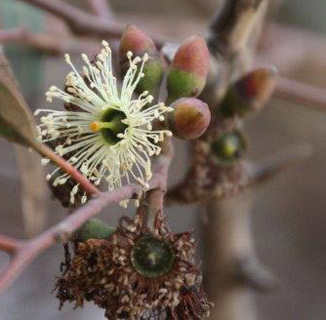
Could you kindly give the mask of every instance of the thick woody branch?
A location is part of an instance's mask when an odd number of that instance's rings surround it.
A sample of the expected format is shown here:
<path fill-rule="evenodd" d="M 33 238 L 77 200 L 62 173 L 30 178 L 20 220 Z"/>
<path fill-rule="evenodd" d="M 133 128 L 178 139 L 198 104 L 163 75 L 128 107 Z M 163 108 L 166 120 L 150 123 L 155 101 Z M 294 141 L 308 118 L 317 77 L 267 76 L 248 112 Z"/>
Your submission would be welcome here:
<path fill-rule="evenodd" d="M 248 261 L 252 259 L 256 259 L 250 226 L 250 214 L 252 203 L 252 198 L 248 192 L 244 192 L 235 197 L 223 200 L 217 199 L 212 199 L 208 202 L 206 207 L 207 221 L 202 223 L 201 230 L 203 236 L 204 250 L 203 268 L 204 270 L 204 286 L 209 298 L 215 305 L 211 313 L 211 319 L 240 320 L 246 319 L 255 320 L 256 316 L 251 294 L 250 288 L 241 281 L 237 272 L 239 261 Z"/>
<path fill-rule="evenodd" d="M 244 190 L 234 197 L 222 200 L 213 198 L 207 205 L 207 222 L 202 224 L 205 260 L 204 266 L 205 274 L 204 280 L 209 297 L 215 303 L 215 307 L 212 311 L 212 319 L 223 319 L 242 320 L 245 313 L 247 319 L 256 319 L 255 311 L 252 307 L 252 298 L 250 289 L 261 292 L 268 292 L 277 287 L 278 281 L 270 272 L 257 261 L 250 228 L 250 213 L 255 194 L 249 188 Z M 300 145 L 286 150 L 274 155 L 269 158 L 248 167 L 249 181 L 249 187 L 266 182 L 284 169 L 300 160 L 305 159 L 311 154 L 311 147 L 307 145 Z"/>
<path fill-rule="evenodd" d="M 58 0 L 20 0 L 42 9 L 65 21 L 73 33 L 77 35 L 88 35 L 105 39 L 112 38 L 120 38 L 121 33 L 125 27 L 125 25 L 103 18 L 95 18 L 94 15 L 86 13 L 81 10 L 62 1 Z M 168 40 L 158 35 L 149 33 L 153 40 L 160 46 Z"/>
<path fill-rule="evenodd" d="M 30 240 L 22 241 L 0 235 L 0 250 L 6 252 L 11 255 L 11 260 L 7 267 L 0 277 L 0 292 L 9 286 L 20 273 L 25 268 L 39 255 L 45 250 L 59 242 L 66 241 L 72 233 L 82 226 L 85 222 L 97 214 L 107 206 L 113 203 L 117 203 L 124 200 L 137 197 L 140 192 L 143 191 L 143 187 L 138 184 L 131 184 L 123 187 L 114 191 L 103 193 L 97 198 L 93 200 L 70 215 L 64 220 L 46 231 L 40 235 Z M 149 186 L 149 190 L 154 190 L 163 188 L 166 180 L 167 169 L 170 163 L 170 157 L 161 156 L 155 167 L 153 177 L 150 182 Z"/>
<path fill-rule="evenodd" d="M 245 47 L 252 32 L 253 27 L 255 24 L 259 10 L 263 3 L 264 3 L 268 0 L 230 0 L 225 2 L 224 6 L 219 14 L 215 18 L 210 27 L 210 34 L 208 42 L 213 52 L 218 52 L 225 55 L 229 55 L 240 50 Z"/>
<path fill-rule="evenodd" d="M 280 77 L 277 82 L 274 97 L 285 100 L 289 102 L 312 108 L 314 108 L 322 111 L 326 111 L 326 89 L 314 87 L 310 85 L 304 84 L 300 82 L 283 77 Z"/>

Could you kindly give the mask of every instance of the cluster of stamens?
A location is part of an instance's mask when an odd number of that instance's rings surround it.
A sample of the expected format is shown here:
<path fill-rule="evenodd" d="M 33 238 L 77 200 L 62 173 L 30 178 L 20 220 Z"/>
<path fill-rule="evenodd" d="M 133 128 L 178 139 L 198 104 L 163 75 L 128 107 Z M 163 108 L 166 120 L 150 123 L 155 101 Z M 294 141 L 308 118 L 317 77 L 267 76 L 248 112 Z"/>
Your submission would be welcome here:
<path fill-rule="evenodd" d="M 132 179 L 143 185 L 145 190 L 148 185 L 148 180 L 152 177 L 150 156 L 159 155 L 161 151 L 160 142 L 173 134 L 168 130 L 153 130 L 153 120 L 165 121 L 164 113 L 174 111 L 162 103 L 151 105 L 153 97 L 146 91 L 134 98 L 134 91 L 144 74 L 143 72 L 144 66 L 149 57 L 146 53 L 142 58 L 133 56 L 129 51 L 127 55 L 130 66 L 123 80 L 121 88 L 118 88 L 117 81 L 112 72 L 111 50 L 104 40 L 102 50 L 94 62 L 90 61 L 86 55 L 82 53 L 82 58 L 86 65 L 82 69 L 82 74 L 78 72 L 72 63 L 69 55 L 65 56 L 66 61 L 72 68 L 66 79 L 66 91 L 61 90 L 53 85 L 46 94 L 49 103 L 55 98 L 63 100 L 66 105 L 74 106 L 73 111 L 37 110 L 36 114 L 44 111 L 48 115 L 40 117 L 41 123 L 39 127 L 40 139 L 44 142 L 55 145 L 55 152 L 63 157 L 86 177 L 96 185 L 104 181 L 110 190 L 120 187 L 125 183 L 131 183 Z M 54 179 L 53 186 L 65 184 L 69 177 L 65 172 Z M 78 184 L 71 192 L 71 203 L 75 202 L 75 196 L 79 188 Z M 61 169 L 56 169 L 46 177 L 50 180 Z M 48 163 L 49 159 L 42 159 L 43 164 Z M 87 200 L 86 194 L 83 195 L 83 203 Z"/>

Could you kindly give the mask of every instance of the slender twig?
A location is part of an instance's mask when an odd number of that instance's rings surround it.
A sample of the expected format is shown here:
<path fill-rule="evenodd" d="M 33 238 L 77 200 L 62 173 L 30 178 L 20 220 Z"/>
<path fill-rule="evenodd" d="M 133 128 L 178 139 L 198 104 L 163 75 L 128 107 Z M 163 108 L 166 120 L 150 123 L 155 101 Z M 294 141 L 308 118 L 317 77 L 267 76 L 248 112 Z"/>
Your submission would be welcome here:
<path fill-rule="evenodd" d="M 278 174 L 282 172 L 286 169 L 299 162 L 308 159 L 313 153 L 313 149 L 311 145 L 307 144 L 300 144 L 295 146 L 291 147 L 272 155 L 264 160 L 257 161 L 253 163 L 249 163 L 248 168 L 248 186 L 256 185 L 260 185 L 269 181 Z"/>
<path fill-rule="evenodd" d="M 20 242 L 19 240 L 13 239 L 9 237 L 2 235 L 0 235 L 0 247 L 1 251 L 3 251 L 7 253 L 12 254 L 16 249 L 19 246 Z"/>
<path fill-rule="evenodd" d="M 66 241 L 72 233 L 80 227 L 88 220 L 97 214 L 103 209 L 110 204 L 119 202 L 123 200 L 132 198 L 142 191 L 143 187 L 138 184 L 131 184 L 116 190 L 101 194 L 98 198 L 94 199 L 84 206 L 78 209 L 61 222 L 46 231 L 40 235 L 30 240 L 23 241 L 0 235 L 0 250 L 6 252 L 11 255 L 11 261 L 0 277 L 0 293 L 19 275 L 21 271 L 29 265 L 33 259 L 44 251 L 58 242 Z M 162 156 L 156 164 L 153 176 L 149 184 L 149 190 L 160 188 L 165 185 L 167 169 L 170 163 L 171 158 Z"/>
<path fill-rule="evenodd" d="M 94 18 L 94 15 L 86 13 L 79 9 L 60 0 L 20 0 L 42 9 L 52 14 L 65 21 L 71 30 L 73 32 L 78 35 L 89 35 L 106 39 L 111 38 L 119 38 L 125 26 L 117 22 L 100 18 Z M 149 32 L 149 36 L 156 42 L 158 46 L 161 46 L 169 40 L 157 34 L 153 34 Z"/>
<path fill-rule="evenodd" d="M 113 13 L 112 13 L 111 9 L 107 0 L 88 0 L 88 4 L 90 8 L 93 12 L 95 14 L 99 17 L 109 20 L 110 19 L 113 17 Z"/>
<path fill-rule="evenodd" d="M 27 46 L 32 48 L 38 51 L 53 55 L 61 55 L 65 53 L 93 53 L 100 50 L 100 44 L 96 41 L 89 39 L 67 38 L 56 37 L 49 34 L 37 34 L 33 33 L 26 29 L 20 28 L 16 28 L 14 29 L 0 30 L 0 43 L 14 43 Z"/>
<path fill-rule="evenodd" d="M 74 167 L 65 160 L 58 155 L 51 149 L 45 145 L 31 141 L 32 147 L 38 152 L 45 157 L 48 158 L 54 163 L 58 166 L 64 171 L 72 178 L 81 185 L 82 188 L 88 193 L 92 195 L 99 195 L 100 191 L 84 176 Z"/>
<path fill-rule="evenodd" d="M 167 189 L 168 172 L 173 155 L 173 145 L 170 139 L 166 140 L 164 145 L 162 148 L 162 152 L 159 157 L 159 161 L 165 164 L 161 171 L 161 177 L 159 185 L 151 191 L 147 192 L 146 196 L 142 202 L 141 205 L 146 207 L 147 213 L 147 223 L 150 230 L 154 229 L 156 218 L 158 213 L 163 210 L 164 199 Z"/>
<path fill-rule="evenodd" d="M 280 77 L 277 82 L 274 96 L 281 99 L 304 106 L 314 108 L 322 111 L 326 111 L 326 89 L 316 87 L 293 80 L 284 77 Z"/>
<path fill-rule="evenodd" d="M 101 18 L 94 19 L 94 16 L 83 11 L 60 0 L 21 0 L 42 9 L 52 14 L 65 21 L 70 28 L 73 32 L 79 35 L 88 34 L 111 37 L 119 37 L 123 27 L 121 24 Z"/>

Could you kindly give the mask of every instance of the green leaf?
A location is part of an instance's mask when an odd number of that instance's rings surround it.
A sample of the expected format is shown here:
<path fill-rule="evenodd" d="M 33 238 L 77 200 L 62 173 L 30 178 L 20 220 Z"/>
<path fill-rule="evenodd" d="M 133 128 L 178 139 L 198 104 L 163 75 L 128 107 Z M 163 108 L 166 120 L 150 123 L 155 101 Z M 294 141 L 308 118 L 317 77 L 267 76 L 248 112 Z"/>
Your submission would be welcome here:
<path fill-rule="evenodd" d="M 33 146 L 36 142 L 35 126 L 32 115 L 13 77 L 8 63 L 4 55 L 0 53 L 0 134 L 10 141 L 28 146 Z"/>
<path fill-rule="evenodd" d="M 93 218 L 86 222 L 75 234 L 74 238 L 78 240 L 85 241 L 89 240 L 90 239 L 106 239 L 110 237 L 115 231 L 116 230 L 112 228 L 108 225 L 99 219 Z"/>
<path fill-rule="evenodd" d="M 47 184 L 44 175 L 44 171 L 40 164 L 39 156 L 33 152 L 29 152 L 26 148 L 16 145 L 14 147 L 21 186 L 20 185 L 21 206 L 26 235 L 30 237 L 34 236 L 43 230 L 47 219 L 46 206 L 46 199 Z M 40 92 L 43 84 L 44 55 L 36 50 L 15 44 L 7 44 L 5 47 L 5 51 L 8 58 L 18 80 L 19 80 L 22 93 L 28 99 L 32 99 L 40 96 Z M 14 28 L 21 27 L 26 28 L 32 32 L 41 33 L 44 31 L 44 12 L 32 6 L 21 1 L 0 0 L 0 15 L 3 28 Z M 17 138 L 17 133 L 14 129 L 3 122 L 0 126 L 0 130 L 2 134 L 13 141 L 13 137 Z M 16 85 L 16 90 L 14 97 L 18 98 L 23 107 L 27 106 Z M 33 118 L 27 114 L 32 126 L 32 131 L 34 126 Z M 6 84 L 13 81 L 14 77 L 10 75 L 11 81 L 5 81 Z M 22 139 L 18 136 L 19 141 Z"/>

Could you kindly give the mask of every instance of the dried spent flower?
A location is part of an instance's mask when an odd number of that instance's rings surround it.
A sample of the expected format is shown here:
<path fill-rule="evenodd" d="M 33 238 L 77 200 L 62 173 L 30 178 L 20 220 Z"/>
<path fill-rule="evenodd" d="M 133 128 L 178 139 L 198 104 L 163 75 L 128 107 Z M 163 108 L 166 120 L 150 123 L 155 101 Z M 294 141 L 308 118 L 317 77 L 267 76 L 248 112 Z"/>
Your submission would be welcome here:
<path fill-rule="evenodd" d="M 145 209 L 140 207 L 134 219 L 123 216 L 120 220 L 115 233 L 111 237 L 101 240 L 95 239 L 77 243 L 73 259 L 67 261 L 61 276 L 56 282 L 57 296 L 62 306 L 65 301 L 75 302 L 77 307 L 82 307 L 85 301 L 92 301 L 100 307 L 105 309 L 105 314 L 108 319 L 172 319 L 176 320 L 195 319 L 202 319 L 207 317 L 212 306 L 207 300 L 205 293 L 201 290 L 201 274 L 195 262 L 195 241 L 190 232 L 175 234 L 171 233 L 162 214 L 158 213 L 152 233 L 147 226 Z"/>
<path fill-rule="evenodd" d="M 104 181 L 110 190 L 121 187 L 124 182 L 130 183 L 133 178 L 145 187 L 152 174 L 150 157 L 159 154 L 161 150 L 159 142 L 163 140 L 165 135 L 172 136 L 171 132 L 167 130 L 152 130 L 152 122 L 157 119 L 163 122 L 165 113 L 172 110 L 161 103 L 142 108 L 151 104 L 153 98 L 146 90 L 136 98 L 133 92 L 144 75 L 143 71 L 146 61 L 150 58 L 146 53 L 142 58 L 133 56 L 132 52 L 128 52 L 129 68 L 125 75 L 121 88 L 118 88 L 117 81 L 113 75 L 111 53 L 108 43 L 103 40 L 103 49 L 94 62 L 90 62 L 86 55 L 82 53 L 82 58 L 86 64 L 80 74 L 72 63 L 68 54 L 65 56 L 67 64 L 71 66 L 72 70 L 66 78 L 66 92 L 52 86 L 46 94 L 48 102 L 52 102 L 53 98 L 58 98 L 64 101 L 66 106 L 73 106 L 65 111 L 42 109 L 37 110 L 36 113 L 45 112 L 46 116 L 41 117 L 39 127 L 40 137 L 43 142 L 50 143 L 55 140 L 59 140 L 60 144 L 55 147 L 56 153 L 66 158 L 68 162 L 76 167 L 86 177 L 97 185 Z M 53 185 L 65 184 L 69 178 L 68 174 L 64 173 L 54 180 Z M 79 185 L 75 185 L 70 194 L 70 201 L 74 204 Z M 58 169 L 48 175 L 48 181 L 60 169 Z M 49 159 L 42 159 L 43 164 L 49 163 Z M 86 195 L 82 199 L 82 203 L 87 200 Z"/>

